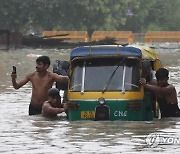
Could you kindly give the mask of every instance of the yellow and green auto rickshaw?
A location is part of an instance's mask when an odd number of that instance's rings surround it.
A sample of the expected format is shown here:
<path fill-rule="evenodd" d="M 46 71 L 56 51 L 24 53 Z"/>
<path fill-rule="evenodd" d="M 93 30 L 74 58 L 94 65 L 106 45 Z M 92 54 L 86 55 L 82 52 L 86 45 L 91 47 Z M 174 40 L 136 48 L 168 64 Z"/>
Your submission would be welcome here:
<path fill-rule="evenodd" d="M 67 101 L 69 104 L 68 114 L 68 118 L 70 121 L 83 120 L 120 120 L 141 121 L 152 120 L 158 113 L 158 108 L 157 104 L 152 104 L 150 100 L 150 93 L 145 91 L 141 85 L 139 81 L 143 74 L 142 67 L 143 61 L 149 61 L 151 64 L 154 71 L 161 67 L 161 63 L 159 57 L 156 52 L 152 49 L 148 47 L 140 46 L 134 46 L 126 45 L 128 46 L 114 45 L 99 45 L 95 46 L 88 46 L 78 47 L 72 50 L 70 57 L 70 64 L 69 71 L 70 83 L 68 84 L 68 88 L 66 92 Z"/>

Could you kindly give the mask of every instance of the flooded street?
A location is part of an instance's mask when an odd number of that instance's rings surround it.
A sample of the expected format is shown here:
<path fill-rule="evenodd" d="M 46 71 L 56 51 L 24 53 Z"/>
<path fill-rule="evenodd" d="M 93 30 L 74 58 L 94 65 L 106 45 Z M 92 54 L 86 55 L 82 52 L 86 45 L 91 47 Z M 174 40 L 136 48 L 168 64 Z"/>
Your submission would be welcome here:
<path fill-rule="evenodd" d="M 12 88 L 11 77 L 12 65 L 17 66 L 17 71 L 18 81 L 26 74 L 31 71 L 35 70 L 35 61 L 38 55 L 46 55 L 50 57 L 51 61 L 51 65 L 50 70 L 52 70 L 52 65 L 56 59 L 65 60 L 69 60 L 70 49 L 38 49 L 22 48 L 24 49 L 8 50 L 9 51 L 0 50 L 0 106 L 0 120 L 1 124 L 0 131 L 0 153 L 15 154 L 56 154 L 63 153 L 61 154 L 88 153 L 96 154 L 123 153 L 149 153 L 180 153 L 180 118 L 165 118 L 160 120 L 156 119 L 153 121 L 135 122 L 113 121 L 83 121 L 71 122 L 67 121 L 65 115 L 62 115 L 57 118 L 52 120 L 44 118 L 40 115 L 36 116 L 28 116 L 28 110 L 31 94 L 31 84 L 29 83 L 17 91 Z M 163 64 L 165 66 L 169 69 L 170 73 L 169 83 L 174 84 L 178 93 L 180 90 L 180 44 L 168 44 L 152 45 L 148 45 L 154 47 L 159 54 Z M 178 96 L 179 104 L 180 107 L 180 96 Z"/>

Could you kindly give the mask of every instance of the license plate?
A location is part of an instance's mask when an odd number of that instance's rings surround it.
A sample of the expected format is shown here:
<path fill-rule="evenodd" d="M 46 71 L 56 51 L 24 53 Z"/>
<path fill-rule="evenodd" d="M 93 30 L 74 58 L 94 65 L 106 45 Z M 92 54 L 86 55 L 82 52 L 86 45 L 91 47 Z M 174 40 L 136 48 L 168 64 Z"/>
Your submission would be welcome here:
<path fill-rule="evenodd" d="M 81 118 L 84 119 L 91 118 L 95 118 L 95 111 L 81 111 Z"/>

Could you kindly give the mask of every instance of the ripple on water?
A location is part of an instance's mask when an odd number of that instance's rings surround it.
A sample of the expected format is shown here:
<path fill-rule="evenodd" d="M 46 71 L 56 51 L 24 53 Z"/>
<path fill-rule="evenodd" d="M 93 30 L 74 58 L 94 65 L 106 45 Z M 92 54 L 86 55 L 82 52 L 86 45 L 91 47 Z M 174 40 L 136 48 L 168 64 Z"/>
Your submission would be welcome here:
<path fill-rule="evenodd" d="M 31 95 L 31 85 L 29 84 L 18 90 L 13 90 L 10 80 L 11 65 L 17 64 L 18 78 L 19 80 L 27 72 L 34 70 L 34 64 L 35 58 L 26 56 L 31 53 L 37 55 L 49 55 L 53 63 L 57 58 L 60 59 L 67 60 L 69 56 L 69 50 L 64 49 L 60 51 L 57 49 L 40 49 L 36 50 L 32 49 L 22 49 L 24 50 L 12 51 L 8 51 L 8 54 L 0 52 L 2 66 L 7 69 L 1 69 L 3 76 L 0 81 L 0 119 L 1 123 L 0 132 L 0 153 L 24 153 L 28 154 L 37 153 L 48 153 L 46 154 L 61 153 L 65 154 L 74 153 L 95 153 L 99 154 L 110 153 L 151 153 L 155 152 L 172 153 L 180 153 L 179 144 L 162 144 L 152 148 L 145 141 L 148 135 L 152 133 L 158 133 L 169 134 L 173 136 L 180 137 L 180 118 L 169 118 L 160 120 L 156 120 L 148 122 L 135 122 L 115 121 L 107 122 L 87 121 L 71 122 L 67 121 L 65 115 L 60 116 L 56 119 L 47 119 L 40 116 L 28 116 L 28 108 Z M 173 83 L 178 91 L 180 91 L 180 63 L 179 44 L 172 45 L 171 43 L 158 46 L 154 45 L 158 51 L 163 60 L 163 63 L 168 64 L 170 72 L 170 83 Z M 180 99 L 179 95 L 177 99 Z"/>

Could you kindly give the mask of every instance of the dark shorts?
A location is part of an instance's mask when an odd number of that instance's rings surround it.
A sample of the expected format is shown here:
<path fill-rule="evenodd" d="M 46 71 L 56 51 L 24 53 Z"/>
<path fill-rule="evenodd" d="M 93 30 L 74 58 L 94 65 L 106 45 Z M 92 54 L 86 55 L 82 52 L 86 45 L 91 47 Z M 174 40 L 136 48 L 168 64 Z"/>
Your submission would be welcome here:
<path fill-rule="evenodd" d="M 180 109 L 179 109 L 177 104 L 167 104 L 167 105 L 160 108 L 161 110 L 161 117 L 180 117 Z"/>
<path fill-rule="evenodd" d="M 38 108 L 36 107 L 31 104 L 29 106 L 29 115 L 36 115 L 41 114 L 42 108 Z"/>

